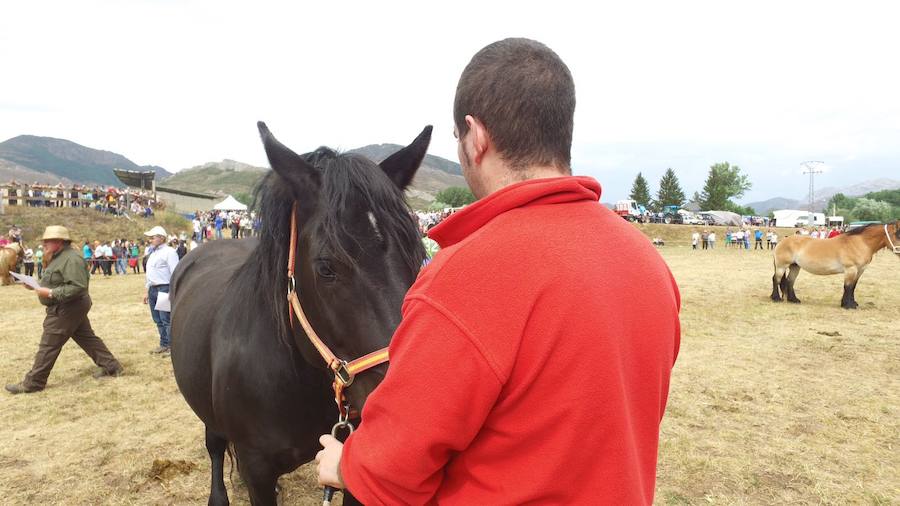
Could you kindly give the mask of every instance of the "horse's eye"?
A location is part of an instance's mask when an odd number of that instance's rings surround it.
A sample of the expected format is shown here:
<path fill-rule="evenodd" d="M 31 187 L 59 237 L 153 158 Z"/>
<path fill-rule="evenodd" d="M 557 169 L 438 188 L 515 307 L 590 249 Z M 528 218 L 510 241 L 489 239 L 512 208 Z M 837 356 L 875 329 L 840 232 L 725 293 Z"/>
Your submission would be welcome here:
<path fill-rule="evenodd" d="M 318 260 L 315 264 L 315 270 L 317 275 L 321 277 L 326 279 L 331 280 L 335 279 L 337 275 L 327 260 Z"/>

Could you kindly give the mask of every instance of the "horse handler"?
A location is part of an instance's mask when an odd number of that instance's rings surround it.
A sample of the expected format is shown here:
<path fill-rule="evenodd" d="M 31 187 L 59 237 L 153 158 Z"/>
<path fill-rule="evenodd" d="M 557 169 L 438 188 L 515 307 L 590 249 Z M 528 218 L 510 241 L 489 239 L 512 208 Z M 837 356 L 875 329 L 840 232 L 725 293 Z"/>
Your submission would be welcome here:
<path fill-rule="evenodd" d="M 92 303 L 88 292 L 89 276 L 86 263 L 78 252 L 71 248 L 71 240 L 68 230 L 62 226 L 48 226 L 42 236 L 44 253 L 49 262 L 40 281 L 41 288 L 35 289 L 25 285 L 27 289 L 35 291 L 41 303 L 46 306 L 46 315 L 43 325 L 44 330 L 34 364 L 21 383 L 5 385 L 6 390 L 13 394 L 37 392 L 44 389 L 49 375 L 62 348 L 70 337 L 82 348 L 100 369 L 92 376 L 99 378 L 106 376 L 119 376 L 124 372 L 123 368 L 104 343 L 93 331 L 88 316 Z"/>

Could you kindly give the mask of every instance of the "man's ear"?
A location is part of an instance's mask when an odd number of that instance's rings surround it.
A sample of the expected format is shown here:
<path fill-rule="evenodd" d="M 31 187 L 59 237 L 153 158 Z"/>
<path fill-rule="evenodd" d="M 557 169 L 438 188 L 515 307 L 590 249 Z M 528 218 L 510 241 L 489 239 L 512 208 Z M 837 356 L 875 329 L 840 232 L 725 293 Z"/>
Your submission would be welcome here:
<path fill-rule="evenodd" d="M 469 157 L 477 164 L 481 164 L 485 155 L 490 147 L 492 143 L 489 132 L 481 121 L 470 115 L 466 115 L 465 120 L 469 131 L 466 137 L 469 145 L 463 147 L 469 149 Z"/>
<path fill-rule="evenodd" d="M 379 165 L 382 169 L 395 184 L 399 188 L 403 190 L 411 183 L 427 152 L 428 147 L 430 143 L 433 127 L 429 124 L 423 130 L 409 145 L 394 153 L 380 163 Z"/>

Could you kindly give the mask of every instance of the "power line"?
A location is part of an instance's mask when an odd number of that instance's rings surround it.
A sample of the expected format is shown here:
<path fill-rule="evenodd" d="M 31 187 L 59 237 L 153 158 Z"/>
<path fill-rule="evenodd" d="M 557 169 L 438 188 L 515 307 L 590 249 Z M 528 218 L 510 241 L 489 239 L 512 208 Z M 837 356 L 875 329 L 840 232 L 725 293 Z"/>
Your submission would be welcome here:
<path fill-rule="evenodd" d="M 815 197 L 814 196 L 814 178 L 815 174 L 822 174 L 824 171 L 820 169 L 825 163 L 821 161 L 806 161 L 801 163 L 801 166 L 805 169 L 802 174 L 809 174 L 808 215 L 808 225 L 812 226 L 814 223 L 813 210 Z"/>

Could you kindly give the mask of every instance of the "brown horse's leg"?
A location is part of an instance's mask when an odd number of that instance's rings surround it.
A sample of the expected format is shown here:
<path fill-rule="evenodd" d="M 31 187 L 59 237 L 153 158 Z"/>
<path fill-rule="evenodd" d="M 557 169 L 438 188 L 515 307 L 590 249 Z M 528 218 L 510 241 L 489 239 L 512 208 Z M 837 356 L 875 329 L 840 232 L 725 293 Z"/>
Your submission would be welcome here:
<path fill-rule="evenodd" d="M 845 270 L 844 289 L 841 306 L 846 309 L 855 309 L 859 307 L 855 300 L 855 290 L 858 280 L 862 273 L 861 270 L 854 267 L 850 267 Z"/>
<path fill-rule="evenodd" d="M 783 291 L 786 291 L 786 297 L 789 302 L 798 303 L 802 302 L 796 297 L 794 290 L 794 284 L 796 279 L 800 272 L 800 268 L 798 264 L 794 263 L 789 266 L 790 271 L 784 280 L 782 285 Z"/>
<path fill-rule="evenodd" d="M 771 295 L 771 300 L 778 302 L 782 301 L 782 298 L 780 289 L 782 281 L 785 276 L 785 270 L 786 270 L 784 266 L 779 266 L 776 260 L 775 265 L 775 271 L 772 280 L 773 287 Z"/>

